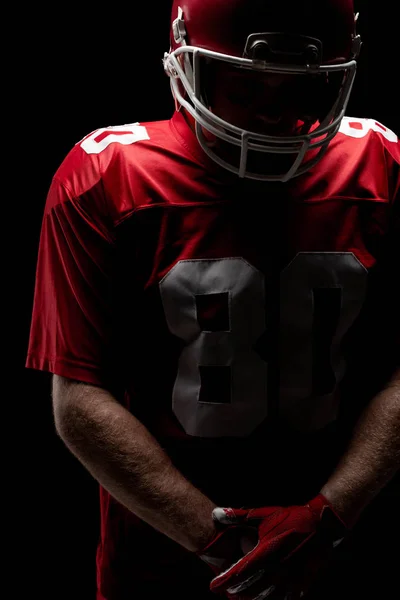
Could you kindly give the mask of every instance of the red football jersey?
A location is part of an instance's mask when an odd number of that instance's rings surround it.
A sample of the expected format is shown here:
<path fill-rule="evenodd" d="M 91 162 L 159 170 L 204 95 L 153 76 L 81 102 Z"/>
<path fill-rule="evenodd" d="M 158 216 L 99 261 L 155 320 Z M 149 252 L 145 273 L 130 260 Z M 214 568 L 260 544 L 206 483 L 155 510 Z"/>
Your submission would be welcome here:
<path fill-rule="evenodd" d="M 398 358 L 398 331 L 393 297 L 400 256 L 395 252 L 400 228 L 396 216 L 400 185 L 400 146 L 396 135 L 375 120 L 346 117 L 323 159 L 309 172 L 284 184 L 238 180 L 209 162 L 180 112 L 168 121 L 101 128 L 77 143 L 55 173 L 47 198 L 42 225 L 27 366 L 121 391 L 120 400 L 157 438 L 184 474 L 219 505 L 254 505 L 285 500 L 298 501 L 317 491 L 330 467 L 327 431 L 334 426 L 342 410 L 350 412 L 366 402 L 373 386 L 368 376 L 374 364 L 374 384 L 378 386 Z M 153 586 L 175 585 L 175 573 L 184 573 L 204 591 L 208 589 L 209 573 L 199 559 L 133 516 L 100 487 L 102 527 L 97 556 L 99 599 L 122 600 Z M 260 466 L 268 486 L 260 484 Z"/>

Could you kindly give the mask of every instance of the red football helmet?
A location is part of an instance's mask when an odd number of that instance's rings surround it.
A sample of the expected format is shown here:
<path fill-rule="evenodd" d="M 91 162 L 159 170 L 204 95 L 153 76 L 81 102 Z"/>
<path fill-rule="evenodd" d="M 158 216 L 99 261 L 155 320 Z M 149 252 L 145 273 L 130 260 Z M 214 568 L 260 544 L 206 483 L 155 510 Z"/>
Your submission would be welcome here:
<path fill-rule="evenodd" d="M 242 177 L 254 179 L 286 181 L 313 167 L 323 155 L 339 128 L 347 106 L 356 71 L 356 62 L 361 46 L 360 36 L 356 34 L 353 0 L 193 0 L 174 0 L 172 9 L 170 49 L 164 56 L 164 68 L 169 77 L 177 108 L 183 107 L 194 117 L 196 134 L 204 152 L 220 165 Z M 284 166 L 280 172 L 271 172 L 270 164 Z M 270 160 L 250 159 L 269 155 Z M 266 167 L 250 170 L 250 164 Z M 271 156 L 277 154 L 284 160 L 274 160 Z"/>

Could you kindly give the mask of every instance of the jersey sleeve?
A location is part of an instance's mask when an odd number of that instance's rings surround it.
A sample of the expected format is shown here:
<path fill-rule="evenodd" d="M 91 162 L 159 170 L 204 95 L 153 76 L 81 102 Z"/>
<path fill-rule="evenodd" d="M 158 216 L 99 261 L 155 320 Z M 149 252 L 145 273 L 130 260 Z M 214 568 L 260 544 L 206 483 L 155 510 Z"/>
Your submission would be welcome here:
<path fill-rule="evenodd" d="M 113 237 L 106 219 L 101 181 L 87 186 L 79 195 L 73 193 L 75 172 L 69 186 L 55 175 L 49 189 L 45 206 L 40 235 L 26 367 L 44 371 L 96 385 L 107 386 L 112 378 L 111 356 L 112 352 L 112 303 Z"/>

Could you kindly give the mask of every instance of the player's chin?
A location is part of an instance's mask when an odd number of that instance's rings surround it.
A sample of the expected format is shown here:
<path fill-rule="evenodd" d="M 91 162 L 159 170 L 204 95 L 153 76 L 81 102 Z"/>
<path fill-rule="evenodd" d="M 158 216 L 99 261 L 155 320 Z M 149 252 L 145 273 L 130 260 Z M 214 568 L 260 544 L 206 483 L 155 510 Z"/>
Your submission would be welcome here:
<path fill-rule="evenodd" d="M 285 174 L 290 171 L 297 157 L 297 154 L 276 154 L 269 152 L 255 152 L 248 152 L 247 163 L 247 171 L 251 173 L 258 173 L 273 177 L 279 175 L 283 176 Z"/>
<path fill-rule="evenodd" d="M 249 149 L 246 154 L 246 173 L 256 175 L 255 179 L 259 179 L 258 175 L 273 179 L 280 178 L 290 171 L 298 156 L 298 152 L 282 153 L 276 153 L 272 148 L 267 151 Z M 241 158 L 242 149 L 238 146 L 217 139 L 211 146 L 212 150 L 218 157 L 239 169 Z"/>
<path fill-rule="evenodd" d="M 292 114 L 287 114 L 273 119 L 260 116 L 255 116 L 252 120 L 247 122 L 244 128 L 253 133 L 269 137 L 280 138 L 291 137 L 298 134 L 303 122 Z"/>
<path fill-rule="evenodd" d="M 279 124 L 280 123 L 273 125 L 268 125 L 256 127 L 251 128 L 250 131 L 268 137 L 283 139 L 287 137 L 294 137 L 297 133 L 297 128 L 295 123 Z"/>

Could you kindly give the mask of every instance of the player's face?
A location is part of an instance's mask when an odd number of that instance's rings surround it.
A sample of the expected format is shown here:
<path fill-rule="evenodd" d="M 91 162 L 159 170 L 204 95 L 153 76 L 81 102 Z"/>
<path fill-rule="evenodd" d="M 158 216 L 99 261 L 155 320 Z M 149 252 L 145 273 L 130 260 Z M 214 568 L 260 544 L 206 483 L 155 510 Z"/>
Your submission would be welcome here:
<path fill-rule="evenodd" d="M 206 92 L 210 107 L 214 114 L 242 129 L 266 135 L 275 135 L 287 136 L 294 135 L 300 123 L 305 116 L 303 109 L 299 108 L 299 104 L 304 98 L 305 75 L 291 75 L 256 72 L 235 67 L 216 61 L 212 68 L 209 88 Z M 315 115 L 311 115 L 312 120 L 316 120 Z"/>

